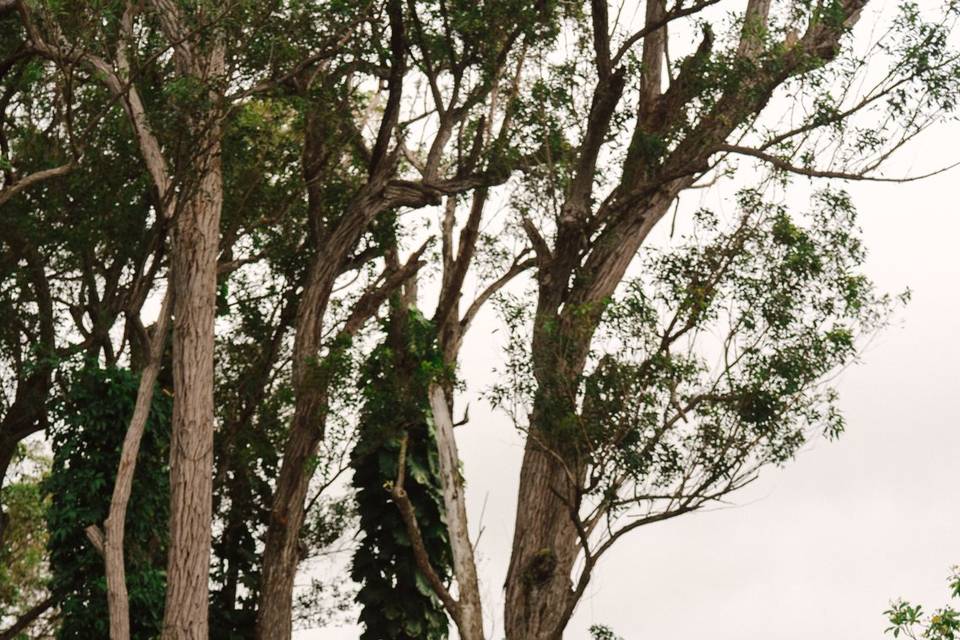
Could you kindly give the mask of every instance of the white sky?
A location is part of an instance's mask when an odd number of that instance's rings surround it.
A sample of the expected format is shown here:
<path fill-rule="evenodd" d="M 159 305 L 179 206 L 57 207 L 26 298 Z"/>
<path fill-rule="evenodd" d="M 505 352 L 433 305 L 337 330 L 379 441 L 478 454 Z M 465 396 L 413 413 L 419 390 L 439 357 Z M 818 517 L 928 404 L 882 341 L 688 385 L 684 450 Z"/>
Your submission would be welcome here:
<path fill-rule="evenodd" d="M 785 469 L 768 469 L 755 484 L 734 496 L 732 507 L 686 516 L 644 528 L 619 543 L 603 560 L 566 633 L 570 640 L 588 638 L 587 628 L 595 623 L 608 625 L 627 640 L 759 639 L 770 640 L 864 640 L 881 638 L 886 625 L 882 611 L 898 595 L 934 608 L 947 602 L 946 576 L 951 565 L 960 563 L 960 423 L 960 252 L 957 244 L 960 237 L 959 170 L 910 184 L 847 184 L 859 210 L 869 255 L 866 270 L 881 291 L 898 292 L 909 286 L 914 296 L 893 325 L 872 342 L 859 365 L 844 372 L 838 385 L 849 428 L 838 442 L 814 441 Z M 493 380 L 492 371 L 501 359 L 502 327 L 489 307 L 467 337 L 461 364 L 470 392 L 458 402 L 470 401 L 470 424 L 456 430 L 467 479 L 467 498 L 472 531 L 484 527 L 479 546 L 481 576 L 491 640 L 502 637 L 502 586 L 509 555 L 522 441 L 506 415 L 492 412 L 479 395 Z M 903 153 L 895 168 L 909 174 L 960 160 L 960 123 L 937 127 Z M 302 632 L 298 640 L 355 640 L 358 627 L 342 626 Z"/>

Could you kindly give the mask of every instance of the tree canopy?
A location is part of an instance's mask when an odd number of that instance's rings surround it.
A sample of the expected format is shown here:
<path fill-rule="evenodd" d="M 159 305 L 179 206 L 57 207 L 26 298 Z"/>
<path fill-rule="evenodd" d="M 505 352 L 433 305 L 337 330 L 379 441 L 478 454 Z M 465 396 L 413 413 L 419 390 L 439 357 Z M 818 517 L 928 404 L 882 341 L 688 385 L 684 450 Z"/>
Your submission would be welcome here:
<path fill-rule="evenodd" d="M 560 639 L 607 550 L 632 531 L 725 500 L 767 468 L 786 465 L 811 437 L 838 438 L 845 425 L 832 379 L 908 295 L 877 291 L 863 265 L 866 253 L 845 181 L 903 181 L 925 177 L 890 173 L 891 157 L 955 115 L 960 88 L 956 1 L 934 8 L 907 2 L 875 13 L 867 0 L 647 0 L 642 2 L 465 0 L 0 0 L 0 559 L 0 618 L 10 638 L 42 619 L 61 637 L 255 638 L 289 640 L 295 627 L 357 613 L 366 638 L 489 638 L 492 613 L 481 588 L 466 499 L 457 435 L 475 426 L 460 398 L 473 373 L 460 366 L 464 338 L 485 306 L 498 310 L 509 337 L 488 399 L 511 416 L 525 441 L 501 619 L 508 640 Z M 721 183 L 736 187 L 725 211 L 689 206 L 688 194 Z M 901 602 L 888 612 L 897 630 L 922 623 L 921 611 Z M 614 631 L 596 625 L 593 636 L 614 639 Z M 669 225 L 669 241 L 653 241 Z"/>

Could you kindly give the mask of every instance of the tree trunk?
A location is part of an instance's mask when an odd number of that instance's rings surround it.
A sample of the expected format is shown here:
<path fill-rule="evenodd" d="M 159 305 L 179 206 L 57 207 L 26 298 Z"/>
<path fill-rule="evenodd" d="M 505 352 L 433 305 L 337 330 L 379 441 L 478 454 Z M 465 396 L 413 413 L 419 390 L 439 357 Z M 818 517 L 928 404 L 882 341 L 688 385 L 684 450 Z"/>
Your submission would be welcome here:
<path fill-rule="evenodd" d="M 107 588 L 110 640 L 130 640 L 129 601 L 125 578 L 124 549 L 125 522 L 127 505 L 130 498 L 140 444 L 148 419 L 156 382 L 161 365 L 168 324 L 172 291 L 168 288 L 151 340 L 147 365 L 141 373 L 134 411 L 124 439 L 108 515 L 104 524 L 104 538 L 103 551 Z"/>
<path fill-rule="evenodd" d="M 436 427 L 436 434 L 445 513 L 455 574 L 459 593 L 459 630 L 461 640 L 484 640 L 481 600 L 473 547 L 469 538 L 463 482 L 459 467 L 460 462 L 453 430 L 453 422 L 443 389 L 434 383 L 429 390 L 429 401 Z"/>
<path fill-rule="evenodd" d="M 569 603 L 573 596 L 571 575 L 579 549 L 578 534 L 570 512 L 570 504 L 575 504 L 575 490 L 565 469 L 552 454 L 528 440 L 521 469 L 513 550 L 507 577 L 504 622 L 507 640 L 558 640 L 569 618 Z"/>
<path fill-rule="evenodd" d="M 214 321 L 215 317 L 220 214 L 222 203 L 222 183 L 219 132 L 215 126 L 207 141 L 206 156 L 201 164 L 202 173 L 198 187 L 176 219 L 172 256 L 173 283 L 175 292 L 173 350 L 174 403 L 172 429 L 170 477 L 171 493 L 170 536 L 163 638 L 167 640 L 205 640 L 208 635 L 208 589 L 212 504 L 212 482 L 214 415 L 213 394 Z"/>
<path fill-rule="evenodd" d="M 316 359 L 321 343 L 322 321 L 339 265 L 351 244 L 333 245 L 339 249 L 335 252 L 320 251 L 314 258 L 305 288 L 299 304 L 293 353 L 296 402 L 290 430 L 274 494 L 263 556 L 263 569 L 256 635 L 259 640 L 288 640 L 292 634 L 292 608 L 294 581 L 299 560 L 299 535 L 305 515 L 305 500 L 312 474 L 306 471 L 309 459 L 316 454 L 324 432 L 327 379 L 317 371 Z"/>
<path fill-rule="evenodd" d="M 538 386 L 520 476 L 514 541 L 507 581 L 504 620 L 507 640 L 559 640 L 576 604 L 571 574 L 582 546 L 575 519 L 580 506 L 579 492 L 585 483 L 586 463 L 577 452 L 579 431 L 562 426 L 579 418 L 575 402 L 577 382 L 584 370 L 592 339 L 601 319 L 599 302 L 612 296 L 641 245 L 657 221 L 663 217 L 677 191 L 671 190 L 652 198 L 641 214 L 628 221 L 612 245 L 590 256 L 598 259 L 582 268 L 588 276 L 579 278 L 569 296 L 563 294 L 568 276 L 541 283 L 540 308 L 546 311 L 538 318 L 532 347 Z M 568 299 L 562 312 L 557 312 L 559 299 Z"/>
<path fill-rule="evenodd" d="M 292 634 L 292 609 L 294 581 L 300 559 L 299 546 L 299 535 L 305 516 L 305 499 L 312 474 L 304 471 L 310 458 L 316 454 L 323 434 L 322 417 L 318 423 L 304 425 L 304 414 L 298 411 L 291 428 L 291 436 L 284 454 L 283 463 L 274 496 L 274 506 L 270 516 L 270 522 L 265 543 L 262 582 L 256 634 L 257 640 L 289 640 Z"/>
<path fill-rule="evenodd" d="M 317 362 L 322 344 L 323 320 L 335 281 L 345 261 L 368 225 L 382 208 L 377 201 L 386 179 L 381 176 L 368 182 L 356 196 L 353 203 L 314 258 L 298 305 L 293 352 L 293 382 L 296 404 L 274 494 L 263 555 L 263 568 L 256 634 L 257 640 L 289 640 L 292 633 L 292 606 L 295 575 L 299 561 L 299 536 L 305 515 L 305 500 L 312 475 L 307 469 L 309 460 L 316 455 L 324 433 L 331 372 Z"/>

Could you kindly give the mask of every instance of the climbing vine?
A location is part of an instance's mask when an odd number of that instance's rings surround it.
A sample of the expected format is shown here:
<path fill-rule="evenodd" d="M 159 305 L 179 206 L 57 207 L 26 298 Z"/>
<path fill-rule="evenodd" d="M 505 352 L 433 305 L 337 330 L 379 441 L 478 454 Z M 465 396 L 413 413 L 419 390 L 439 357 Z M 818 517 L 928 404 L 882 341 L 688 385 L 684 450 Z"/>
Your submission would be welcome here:
<path fill-rule="evenodd" d="M 361 606 L 360 620 L 364 626 L 363 640 L 407 639 L 438 640 L 448 637 L 448 621 L 441 604 L 417 567 L 403 521 L 387 490 L 396 481 L 401 443 L 406 439 L 404 487 L 412 503 L 431 562 L 442 579 L 449 580 L 451 561 L 448 537 L 444 520 L 435 432 L 427 403 L 427 387 L 443 370 L 442 360 L 436 348 L 433 326 L 417 310 L 397 311 L 394 304 L 394 312 L 384 324 L 385 340 L 374 350 L 366 364 L 362 377 L 363 407 L 358 441 L 352 453 L 355 486 L 363 538 L 353 558 L 352 576 L 361 586 L 357 598 Z"/>

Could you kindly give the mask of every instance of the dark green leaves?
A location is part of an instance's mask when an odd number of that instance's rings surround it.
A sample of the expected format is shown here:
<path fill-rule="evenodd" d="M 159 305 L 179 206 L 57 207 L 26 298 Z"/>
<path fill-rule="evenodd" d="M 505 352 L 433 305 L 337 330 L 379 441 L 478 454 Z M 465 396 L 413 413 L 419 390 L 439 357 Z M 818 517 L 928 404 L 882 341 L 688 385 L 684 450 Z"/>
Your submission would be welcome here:
<path fill-rule="evenodd" d="M 439 465 L 434 428 L 427 401 L 428 385 L 443 376 L 442 360 L 435 347 L 433 326 L 416 311 L 396 312 L 385 325 L 386 340 L 371 353 L 361 381 L 364 402 L 359 429 L 359 438 L 352 454 L 353 478 L 363 538 L 353 558 L 352 577 L 361 584 L 356 600 L 362 605 L 360 620 L 365 627 L 364 640 L 409 639 L 441 640 L 447 637 L 447 618 L 442 606 L 416 565 L 405 525 L 387 490 L 396 480 L 402 439 L 406 439 L 404 487 L 414 507 L 417 519 L 432 565 L 442 578 L 449 579 L 451 562 L 439 477 Z"/>
<path fill-rule="evenodd" d="M 47 513 L 52 590 L 66 593 L 60 606 L 61 624 L 57 637 L 64 640 L 108 637 L 106 590 L 103 561 L 85 537 L 84 528 L 90 525 L 101 526 L 107 514 L 123 438 L 132 413 L 139 379 L 125 369 L 102 369 L 90 364 L 71 375 L 66 392 L 58 406 L 56 423 L 52 430 L 53 468 L 44 486 L 52 501 Z M 167 464 L 171 405 L 170 395 L 157 388 L 140 449 L 127 516 L 125 539 L 126 571 L 130 603 L 132 638 L 150 639 L 159 635 L 163 613 L 167 535 L 166 530 L 169 497 Z"/>

